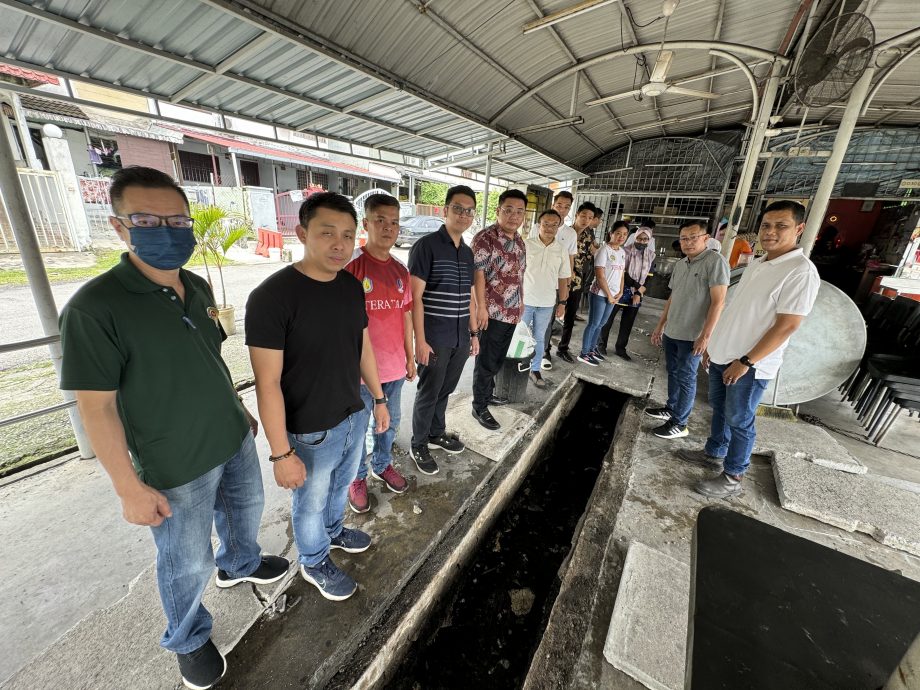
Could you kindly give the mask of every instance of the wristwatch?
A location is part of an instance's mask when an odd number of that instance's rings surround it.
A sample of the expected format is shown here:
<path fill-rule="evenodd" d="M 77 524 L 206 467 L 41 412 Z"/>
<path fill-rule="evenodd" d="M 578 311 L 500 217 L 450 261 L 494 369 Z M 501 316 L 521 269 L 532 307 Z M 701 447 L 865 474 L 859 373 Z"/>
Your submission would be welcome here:
<path fill-rule="evenodd" d="M 558 301 L 557 304 L 557 306 L 567 305 L 567 301 Z"/>
<path fill-rule="evenodd" d="M 377 405 L 383 405 L 387 404 L 388 400 L 387 396 L 385 395 L 381 398 L 374 398 L 374 404 Z"/>
<path fill-rule="evenodd" d="M 745 366 L 753 369 L 755 366 L 754 361 L 753 363 L 746 354 L 737 360 Z"/>

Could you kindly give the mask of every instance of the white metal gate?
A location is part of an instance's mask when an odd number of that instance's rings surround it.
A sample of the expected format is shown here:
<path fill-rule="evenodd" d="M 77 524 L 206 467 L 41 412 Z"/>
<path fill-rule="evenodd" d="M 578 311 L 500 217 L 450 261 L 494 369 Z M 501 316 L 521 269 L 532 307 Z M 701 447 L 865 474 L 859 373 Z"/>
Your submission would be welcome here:
<path fill-rule="evenodd" d="M 26 169 L 19 169 L 18 172 L 41 250 L 75 251 L 77 244 L 73 235 L 72 222 L 63 194 L 62 186 L 57 172 Z M 18 248 L 15 241 L 5 204 L 0 205 L 0 253 L 18 253 Z"/>

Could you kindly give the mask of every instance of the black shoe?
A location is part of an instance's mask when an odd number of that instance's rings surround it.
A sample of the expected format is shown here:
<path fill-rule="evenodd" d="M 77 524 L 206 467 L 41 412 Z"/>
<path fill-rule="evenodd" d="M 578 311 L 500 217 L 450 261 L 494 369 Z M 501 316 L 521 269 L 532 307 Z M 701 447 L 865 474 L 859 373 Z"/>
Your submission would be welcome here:
<path fill-rule="evenodd" d="M 669 421 L 671 418 L 671 411 L 666 407 L 662 407 L 658 408 L 646 408 L 644 412 L 648 416 L 654 419 L 665 421 Z"/>
<path fill-rule="evenodd" d="M 433 475 L 439 473 L 439 467 L 437 463 L 433 458 L 427 446 L 410 447 L 410 455 L 420 472 L 427 475 Z"/>
<path fill-rule="evenodd" d="M 688 430 L 686 426 L 682 427 L 669 420 L 651 431 L 657 437 L 667 439 L 671 439 L 682 438 L 688 436 Z"/>
<path fill-rule="evenodd" d="M 567 351 L 556 351 L 559 358 L 568 363 L 574 363 L 574 359 L 571 354 Z"/>
<path fill-rule="evenodd" d="M 577 314 L 576 314 L 574 318 L 575 321 L 584 322 L 585 320 L 585 318 Z"/>
<path fill-rule="evenodd" d="M 220 588 L 228 588 L 240 583 L 246 582 L 263 585 L 273 583 L 282 579 L 289 569 L 289 560 L 278 556 L 268 555 L 261 558 L 261 563 L 253 573 L 248 576 L 233 578 L 224 571 L 219 569 L 216 578 L 216 585 Z"/>
<path fill-rule="evenodd" d="M 615 354 L 626 361 L 632 361 L 632 359 L 630 355 L 624 350 L 616 350 Z"/>
<path fill-rule="evenodd" d="M 184 686 L 193 690 L 205 690 L 212 687 L 224 676 L 227 666 L 225 659 L 218 650 L 210 638 L 198 649 L 186 654 L 177 654 L 178 663 Z"/>
<path fill-rule="evenodd" d="M 506 397 L 497 396 L 493 394 L 489 398 L 487 403 L 488 405 L 499 406 L 505 405 L 510 403 L 510 399 Z"/>
<path fill-rule="evenodd" d="M 603 356 L 607 356 L 608 353 L 605 345 L 599 344 L 595 349 L 596 352 Z"/>
<path fill-rule="evenodd" d="M 440 448 L 451 454 L 456 454 L 462 452 L 466 447 L 455 434 L 450 434 L 444 433 L 438 436 L 429 436 L 428 441 L 428 448 Z"/>
<path fill-rule="evenodd" d="M 486 409 L 482 412 L 478 412 L 473 408 L 472 413 L 475 419 L 485 428 L 492 431 L 495 431 L 501 428 L 500 424 L 492 415 L 490 411 Z"/>

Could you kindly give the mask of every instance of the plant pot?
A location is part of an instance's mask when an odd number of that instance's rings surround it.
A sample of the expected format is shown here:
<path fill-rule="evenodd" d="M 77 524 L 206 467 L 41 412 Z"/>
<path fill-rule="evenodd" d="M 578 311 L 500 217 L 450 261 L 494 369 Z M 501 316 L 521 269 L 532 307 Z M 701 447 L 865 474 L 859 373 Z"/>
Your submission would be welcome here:
<path fill-rule="evenodd" d="M 230 336 L 236 334 L 235 315 L 235 310 L 234 306 L 230 305 L 218 309 L 218 319 L 226 335 Z"/>

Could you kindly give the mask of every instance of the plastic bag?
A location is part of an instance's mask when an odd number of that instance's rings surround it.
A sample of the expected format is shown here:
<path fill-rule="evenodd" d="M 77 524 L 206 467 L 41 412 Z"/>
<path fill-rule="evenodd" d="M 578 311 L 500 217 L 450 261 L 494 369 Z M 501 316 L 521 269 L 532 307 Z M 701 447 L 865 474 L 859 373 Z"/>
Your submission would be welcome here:
<path fill-rule="evenodd" d="M 534 355 L 536 342 L 530 329 L 524 322 L 518 322 L 515 328 L 507 353 L 507 357 L 518 358 L 530 358 Z"/>

